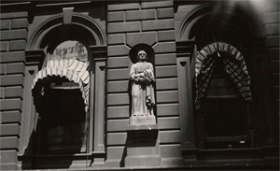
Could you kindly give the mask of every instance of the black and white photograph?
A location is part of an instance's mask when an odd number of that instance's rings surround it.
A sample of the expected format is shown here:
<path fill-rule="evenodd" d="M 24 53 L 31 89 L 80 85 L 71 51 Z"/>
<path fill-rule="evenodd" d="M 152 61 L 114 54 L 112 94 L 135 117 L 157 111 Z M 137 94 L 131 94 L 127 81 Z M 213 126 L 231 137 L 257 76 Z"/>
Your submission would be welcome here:
<path fill-rule="evenodd" d="M 279 123 L 280 109 L 279 103 L 280 15 L 280 0 L 0 0 L 0 166 L 0 170 L 42 170 L 71 171 L 75 170 L 102 171 L 187 171 L 220 170 L 224 171 L 249 170 L 260 171 L 279 170 Z"/>

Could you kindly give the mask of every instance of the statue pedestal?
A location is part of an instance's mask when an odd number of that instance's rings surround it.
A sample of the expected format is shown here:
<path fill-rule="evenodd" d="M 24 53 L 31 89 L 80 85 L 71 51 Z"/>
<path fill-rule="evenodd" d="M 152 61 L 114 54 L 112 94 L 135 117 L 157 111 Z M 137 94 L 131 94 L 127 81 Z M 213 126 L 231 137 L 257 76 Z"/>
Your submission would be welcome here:
<path fill-rule="evenodd" d="M 143 116 L 131 116 L 130 119 L 130 125 L 137 125 L 135 126 L 140 125 L 156 125 L 156 119 L 154 115 L 147 115 Z"/>
<path fill-rule="evenodd" d="M 125 159 L 125 166 L 128 167 L 142 167 L 159 166 L 161 163 L 161 157 L 159 151 L 158 132 L 158 128 L 156 124 L 152 125 L 129 125 L 127 128 L 128 137 L 127 138 L 127 155 Z"/>

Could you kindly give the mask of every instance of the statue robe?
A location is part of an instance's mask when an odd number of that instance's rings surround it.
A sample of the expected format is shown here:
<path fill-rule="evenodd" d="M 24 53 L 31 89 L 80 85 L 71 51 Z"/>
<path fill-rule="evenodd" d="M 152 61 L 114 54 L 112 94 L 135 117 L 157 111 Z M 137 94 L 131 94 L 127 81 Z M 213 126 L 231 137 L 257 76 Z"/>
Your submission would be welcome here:
<path fill-rule="evenodd" d="M 130 72 L 130 78 L 132 81 L 131 89 L 132 103 L 132 116 L 136 116 L 153 115 L 153 108 L 155 103 L 154 90 L 152 84 L 155 80 L 153 69 L 153 65 L 151 63 L 147 62 L 139 62 L 137 63 L 132 65 Z M 145 76 L 138 81 L 136 79 L 135 74 L 139 74 L 140 73 L 144 73 Z"/>

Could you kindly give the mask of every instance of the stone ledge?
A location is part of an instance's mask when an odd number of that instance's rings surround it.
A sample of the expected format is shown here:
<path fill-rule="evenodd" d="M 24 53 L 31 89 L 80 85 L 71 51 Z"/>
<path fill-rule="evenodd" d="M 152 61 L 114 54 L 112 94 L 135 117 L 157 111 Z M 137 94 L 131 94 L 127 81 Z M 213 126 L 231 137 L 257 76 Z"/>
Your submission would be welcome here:
<path fill-rule="evenodd" d="M 156 125 L 156 121 L 155 116 L 151 115 L 146 115 L 148 116 L 134 116 L 130 117 L 130 126 L 136 126 L 135 128 L 139 129 L 139 128 L 143 129 L 144 128 L 148 128 L 149 130 L 154 126 L 149 126 L 152 125 Z M 142 128 L 138 126 L 140 126 L 145 126 Z M 135 127 L 131 127 L 132 129 Z"/>
<path fill-rule="evenodd" d="M 127 131 L 132 131 L 147 130 L 157 130 L 158 129 L 158 125 L 154 124 L 152 125 L 131 125 L 127 126 Z"/>
<path fill-rule="evenodd" d="M 159 155 L 142 155 L 140 156 L 127 156 L 125 159 L 125 166 L 128 167 L 142 167 L 153 166 L 157 166 L 161 165 L 161 156 Z"/>
<path fill-rule="evenodd" d="M 143 144 L 147 145 L 148 144 L 153 146 L 154 145 L 155 145 L 158 135 L 158 127 L 156 124 L 150 125 L 130 125 L 126 127 L 126 129 L 128 133 L 128 146 L 133 146 L 133 144 L 143 145 Z"/>

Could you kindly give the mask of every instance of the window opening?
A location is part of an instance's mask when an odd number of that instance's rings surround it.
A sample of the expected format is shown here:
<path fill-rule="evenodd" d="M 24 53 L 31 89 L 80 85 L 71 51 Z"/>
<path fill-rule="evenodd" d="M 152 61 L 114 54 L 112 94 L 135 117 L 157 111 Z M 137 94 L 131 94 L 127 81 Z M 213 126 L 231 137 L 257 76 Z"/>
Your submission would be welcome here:
<path fill-rule="evenodd" d="M 247 124 L 248 106 L 244 101 L 248 102 L 252 100 L 250 88 L 250 79 L 245 62 L 241 53 L 234 47 L 226 43 L 218 42 L 204 47 L 198 54 L 196 60 L 196 65 L 195 69 L 196 73 L 196 106 L 201 116 L 203 139 L 205 148 L 233 148 L 248 147 L 249 143 L 249 138 L 247 130 Z"/>
<path fill-rule="evenodd" d="M 48 53 L 44 64 L 44 68 L 36 74 L 33 85 L 33 93 L 35 105 L 39 113 L 42 117 L 42 124 L 39 142 L 39 150 L 42 154 L 65 153 L 71 153 L 86 152 L 86 143 L 87 117 L 89 96 L 90 78 L 88 70 L 88 60 L 87 51 L 84 45 L 77 41 L 65 41 L 56 47 L 52 53 Z"/>

